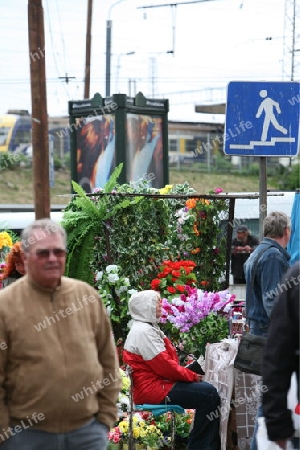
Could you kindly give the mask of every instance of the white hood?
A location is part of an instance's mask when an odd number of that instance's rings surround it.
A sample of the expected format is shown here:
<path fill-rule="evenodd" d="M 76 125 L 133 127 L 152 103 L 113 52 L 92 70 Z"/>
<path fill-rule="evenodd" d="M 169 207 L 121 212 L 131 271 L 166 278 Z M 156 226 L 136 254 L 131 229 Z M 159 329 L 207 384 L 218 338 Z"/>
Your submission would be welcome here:
<path fill-rule="evenodd" d="M 156 305 L 159 294 L 153 290 L 143 290 L 145 291 L 138 292 L 132 295 L 129 301 L 129 313 L 133 320 L 155 324 L 157 323 L 156 312 Z"/>

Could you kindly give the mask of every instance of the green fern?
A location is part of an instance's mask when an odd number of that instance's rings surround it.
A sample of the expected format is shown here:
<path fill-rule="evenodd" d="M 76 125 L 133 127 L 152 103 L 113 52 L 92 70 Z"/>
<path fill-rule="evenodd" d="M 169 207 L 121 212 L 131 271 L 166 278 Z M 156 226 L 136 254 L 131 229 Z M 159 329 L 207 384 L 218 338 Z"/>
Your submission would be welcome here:
<path fill-rule="evenodd" d="M 108 200 L 107 196 L 101 196 L 96 203 L 87 195 L 80 185 L 73 181 L 72 182 L 73 189 L 77 195 L 72 201 L 63 217 L 62 224 L 67 233 L 68 239 L 68 257 L 66 263 L 65 275 L 79 279 L 93 285 L 93 274 L 90 267 L 90 264 L 93 257 L 94 241 L 99 229 L 99 225 L 114 213 L 114 207 L 110 212 L 108 208 Z M 104 188 L 105 193 L 111 192 L 115 186 L 122 170 L 123 164 L 121 163 L 114 171 Z M 118 204 L 118 209 L 122 206 Z"/>

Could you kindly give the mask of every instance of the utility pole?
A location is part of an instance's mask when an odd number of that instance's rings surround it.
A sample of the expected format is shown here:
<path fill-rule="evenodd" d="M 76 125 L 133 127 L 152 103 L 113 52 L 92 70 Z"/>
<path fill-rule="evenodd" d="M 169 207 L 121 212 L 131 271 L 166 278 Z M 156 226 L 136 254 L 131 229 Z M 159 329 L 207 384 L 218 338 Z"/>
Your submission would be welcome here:
<path fill-rule="evenodd" d="M 49 157 L 48 124 L 45 66 L 45 48 L 44 25 L 42 0 L 28 0 L 28 26 L 29 46 L 32 108 L 32 136 L 33 158 L 33 173 L 34 191 L 35 213 L 36 219 L 50 217 L 50 197 L 49 174 Z"/>
<path fill-rule="evenodd" d="M 282 77 L 283 81 L 287 80 L 294 81 L 298 81 L 300 74 L 300 39 L 298 31 L 300 20 L 300 9 L 299 0 L 285 0 L 285 11 L 284 30 L 283 49 L 282 72 Z"/>
<path fill-rule="evenodd" d="M 110 87 L 111 81 L 111 52 L 112 30 L 112 20 L 110 20 L 110 15 L 113 8 L 113 7 L 126 0 L 118 0 L 110 6 L 106 23 L 106 97 L 109 97 L 111 93 L 110 91 L 111 85 Z"/>
<path fill-rule="evenodd" d="M 86 52 L 85 73 L 85 77 L 84 94 L 84 98 L 89 98 L 90 96 L 90 74 L 91 46 L 91 34 L 92 14 L 93 0 L 88 0 L 87 26 L 86 39 Z"/>

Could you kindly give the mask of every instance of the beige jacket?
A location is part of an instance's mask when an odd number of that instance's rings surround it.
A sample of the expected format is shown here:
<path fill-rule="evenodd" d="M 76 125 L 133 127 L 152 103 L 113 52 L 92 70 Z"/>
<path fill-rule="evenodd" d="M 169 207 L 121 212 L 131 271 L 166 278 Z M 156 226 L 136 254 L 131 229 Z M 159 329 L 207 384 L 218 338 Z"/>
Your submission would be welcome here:
<path fill-rule="evenodd" d="M 120 378 L 115 346 L 109 319 L 96 291 L 86 283 L 65 277 L 62 278 L 61 286 L 54 290 L 50 290 L 37 285 L 26 275 L 0 292 L 0 429 L 19 424 L 35 413 L 42 419 L 33 422 L 33 427 L 49 432 L 62 433 L 79 428 L 96 415 L 99 420 L 109 427 L 115 422 L 117 414 L 116 402 L 120 386 Z"/>

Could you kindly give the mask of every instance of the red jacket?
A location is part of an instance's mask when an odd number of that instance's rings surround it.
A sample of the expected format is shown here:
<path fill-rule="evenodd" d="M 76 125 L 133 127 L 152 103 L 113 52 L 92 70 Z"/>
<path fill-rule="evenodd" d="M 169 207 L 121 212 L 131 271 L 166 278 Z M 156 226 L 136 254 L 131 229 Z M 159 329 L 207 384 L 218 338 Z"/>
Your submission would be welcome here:
<path fill-rule="evenodd" d="M 156 324 L 157 320 L 155 314 L 156 301 L 157 297 L 156 295 L 153 300 L 153 308 L 149 308 L 145 299 L 142 294 L 155 291 L 144 291 L 133 296 L 134 304 L 129 302 L 129 311 L 133 319 L 133 324 L 125 342 L 123 357 L 124 362 L 132 368 L 133 372 L 133 392 L 134 402 L 137 404 L 149 403 L 158 404 L 166 397 L 173 386 L 177 381 L 190 382 L 194 382 L 198 381 L 198 375 L 187 368 L 180 366 L 176 351 L 170 340 L 166 337 Z"/>

